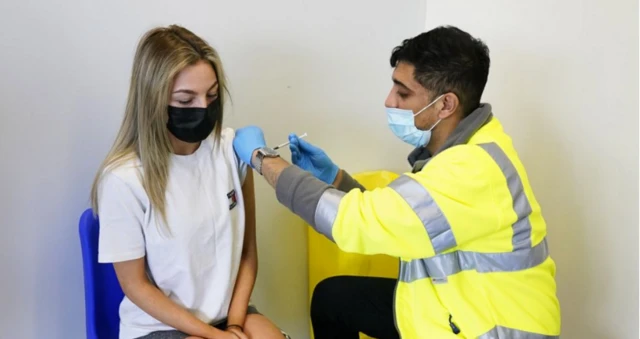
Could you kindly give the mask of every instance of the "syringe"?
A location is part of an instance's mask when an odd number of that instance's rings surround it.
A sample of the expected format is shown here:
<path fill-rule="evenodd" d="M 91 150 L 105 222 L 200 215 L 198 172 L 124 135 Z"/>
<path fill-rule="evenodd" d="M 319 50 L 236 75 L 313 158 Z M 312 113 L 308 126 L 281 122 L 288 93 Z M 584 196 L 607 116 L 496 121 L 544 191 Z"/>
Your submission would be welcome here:
<path fill-rule="evenodd" d="M 290 144 L 290 142 L 288 141 L 286 142 L 281 144 L 274 147 L 273 149 L 276 150 L 280 148 L 284 147 Z M 297 137 L 300 138 L 305 138 L 307 135 L 306 131 L 305 133 Z"/>

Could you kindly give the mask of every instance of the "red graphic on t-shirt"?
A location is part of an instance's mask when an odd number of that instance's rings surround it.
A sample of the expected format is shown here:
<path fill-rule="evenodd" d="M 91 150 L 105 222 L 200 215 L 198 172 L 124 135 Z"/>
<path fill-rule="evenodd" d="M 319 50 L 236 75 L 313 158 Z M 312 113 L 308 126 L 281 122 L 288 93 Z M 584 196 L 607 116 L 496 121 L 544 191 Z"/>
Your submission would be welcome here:
<path fill-rule="evenodd" d="M 229 210 L 233 209 L 237 204 L 237 197 L 235 189 L 232 189 L 227 195 L 229 202 Z"/>

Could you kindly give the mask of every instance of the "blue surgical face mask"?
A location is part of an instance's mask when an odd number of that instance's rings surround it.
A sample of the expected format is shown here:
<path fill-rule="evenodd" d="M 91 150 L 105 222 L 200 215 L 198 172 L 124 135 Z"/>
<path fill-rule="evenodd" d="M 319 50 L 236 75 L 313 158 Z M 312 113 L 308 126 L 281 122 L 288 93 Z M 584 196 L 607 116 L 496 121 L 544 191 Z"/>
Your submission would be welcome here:
<path fill-rule="evenodd" d="M 431 136 L 431 131 L 439 124 L 442 119 L 440 119 L 426 131 L 419 130 L 415 125 L 414 121 L 414 117 L 421 113 L 431 106 L 445 95 L 441 95 L 419 111 L 414 114 L 412 110 L 407 110 L 403 109 L 386 107 L 386 110 L 388 118 L 388 125 L 394 134 L 403 141 L 415 147 L 423 146 L 429 143 Z"/>

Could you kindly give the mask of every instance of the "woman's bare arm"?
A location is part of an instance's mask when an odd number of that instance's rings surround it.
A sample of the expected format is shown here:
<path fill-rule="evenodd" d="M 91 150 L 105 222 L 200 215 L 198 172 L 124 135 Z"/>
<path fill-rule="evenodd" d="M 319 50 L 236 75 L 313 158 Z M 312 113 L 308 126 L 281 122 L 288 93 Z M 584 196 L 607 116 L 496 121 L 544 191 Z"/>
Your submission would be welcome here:
<path fill-rule="evenodd" d="M 138 259 L 114 263 L 114 267 L 119 281 L 125 295 L 136 305 L 145 312 L 161 322 L 187 334 L 208 339 L 219 339 L 236 338 L 232 334 L 216 329 L 200 320 L 188 311 L 177 304 L 167 297 L 155 286 L 149 280 L 145 271 L 145 257 Z"/>
<path fill-rule="evenodd" d="M 229 310 L 228 321 L 228 325 L 237 325 L 244 326 L 248 305 L 252 292 L 256 278 L 258 265 L 257 253 L 256 230 L 255 203 L 255 199 L 253 173 L 252 169 L 247 169 L 247 174 L 242 187 L 245 211 L 245 232 L 240 266 Z"/>

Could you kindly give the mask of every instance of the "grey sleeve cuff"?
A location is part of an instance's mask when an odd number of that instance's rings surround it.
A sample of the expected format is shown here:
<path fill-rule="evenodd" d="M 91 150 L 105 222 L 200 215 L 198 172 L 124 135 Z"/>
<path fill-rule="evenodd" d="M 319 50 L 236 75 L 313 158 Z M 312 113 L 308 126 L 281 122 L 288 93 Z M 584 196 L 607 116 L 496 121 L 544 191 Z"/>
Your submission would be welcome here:
<path fill-rule="evenodd" d="M 283 170 L 278 179 L 276 186 L 276 194 L 278 201 L 300 217 L 311 226 L 315 228 L 315 215 L 317 207 L 321 197 L 325 191 L 332 187 L 314 177 L 309 173 L 296 166 L 290 166 Z"/>
<path fill-rule="evenodd" d="M 363 192 L 365 191 L 365 188 L 357 181 L 346 172 L 347 171 L 342 170 L 342 179 L 340 183 L 337 188 L 339 190 L 343 192 L 347 193 L 355 188 L 356 188 Z"/>

